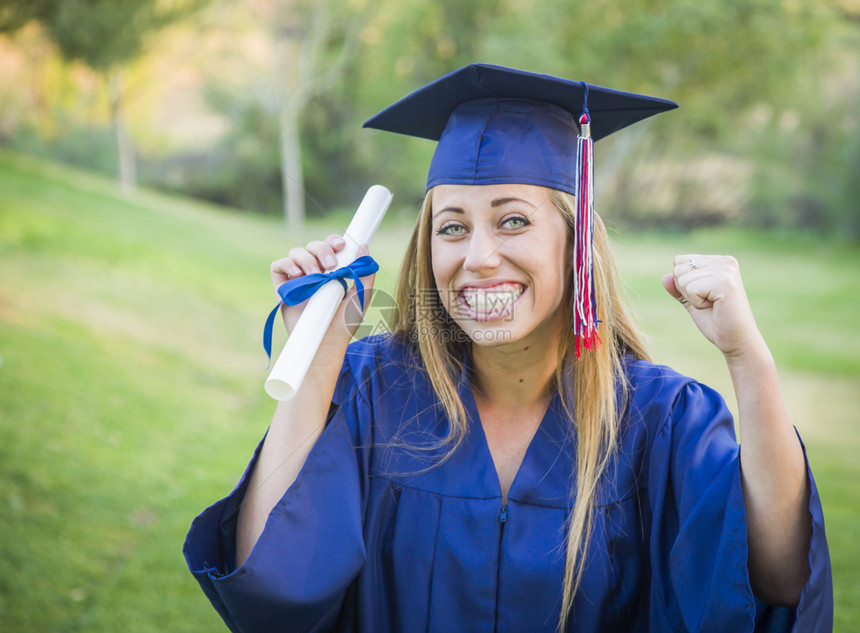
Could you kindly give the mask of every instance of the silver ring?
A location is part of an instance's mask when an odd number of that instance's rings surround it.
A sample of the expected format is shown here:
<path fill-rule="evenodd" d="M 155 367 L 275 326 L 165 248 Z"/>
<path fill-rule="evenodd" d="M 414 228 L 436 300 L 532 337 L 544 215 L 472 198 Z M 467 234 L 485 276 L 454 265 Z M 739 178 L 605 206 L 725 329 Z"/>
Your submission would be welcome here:
<path fill-rule="evenodd" d="M 689 258 L 688 262 L 691 269 L 697 269 L 698 267 L 696 263 L 694 258 L 690 257 L 692 258 Z"/>
<path fill-rule="evenodd" d="M 678 299 L 679 303 L 683 306 L 685 306 L 689 303 L 687 299 L 683 297 L 682 297 Z"/>

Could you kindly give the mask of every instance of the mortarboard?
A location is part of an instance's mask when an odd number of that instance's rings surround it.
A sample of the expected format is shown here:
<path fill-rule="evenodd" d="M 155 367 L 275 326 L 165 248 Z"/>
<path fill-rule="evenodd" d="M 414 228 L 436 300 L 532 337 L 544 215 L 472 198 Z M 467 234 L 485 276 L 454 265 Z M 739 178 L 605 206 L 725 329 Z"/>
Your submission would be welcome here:
<path fill-rule="evenodd" d="M 609 89 L 585 83 L 493 65 L 472 64 L 452 72 L 406 96 L 365 122 L 363 126 L 438 141 L 428 175 L 427 190 L 439 184 L 534 184 L 568 192 L 576 196 L 574 326 L 577 336 L 577 356 L 580 352 L 580 341 L 588 350 L 597 344 L 597 320 L 594 310 L 591 243 L 593 210 L 593 141 L 654 115 L 677 107 L 672 101 Z"/>

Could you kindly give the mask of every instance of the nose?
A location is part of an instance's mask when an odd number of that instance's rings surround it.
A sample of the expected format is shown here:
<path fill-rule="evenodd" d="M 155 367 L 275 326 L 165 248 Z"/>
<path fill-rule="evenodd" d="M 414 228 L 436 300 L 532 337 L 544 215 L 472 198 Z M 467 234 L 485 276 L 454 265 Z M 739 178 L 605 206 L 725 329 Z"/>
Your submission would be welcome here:
<path fill-rule="evenodd" d="M 497 268 L 501 264 L 500 243 L 499 238 L 490 231 L 482 228 L 476 228 L 473 232 L 469 239 L 466 257 L 463 265 L 466 270 L 473 273 L 479 273 Z"/>

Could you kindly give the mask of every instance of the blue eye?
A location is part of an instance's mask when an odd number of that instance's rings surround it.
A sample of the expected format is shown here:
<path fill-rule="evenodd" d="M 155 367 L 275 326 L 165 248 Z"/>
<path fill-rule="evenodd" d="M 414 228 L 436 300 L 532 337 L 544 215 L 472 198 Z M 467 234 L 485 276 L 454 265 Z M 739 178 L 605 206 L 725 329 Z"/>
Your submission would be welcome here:
<path fill-rule="evenodd" d="M 465 227 L 459 223 L 451 222 L 445 224 L 436 230 L 436 235 L 442 235 L 457 236 L 462 235 L 465 231 Z"/>

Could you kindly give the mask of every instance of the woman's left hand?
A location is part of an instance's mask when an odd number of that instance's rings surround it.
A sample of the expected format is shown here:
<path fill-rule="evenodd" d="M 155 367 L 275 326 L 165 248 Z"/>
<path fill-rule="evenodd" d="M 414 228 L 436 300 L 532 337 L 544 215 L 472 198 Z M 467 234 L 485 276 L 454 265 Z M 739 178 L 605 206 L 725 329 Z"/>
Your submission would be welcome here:
<path fill-rule="evenodd" d="M 763 343 L 754 319 L 743 285 L 737 260 L 730 256 L 702 255 L 679 255 L 674 258 L 673 272 L 664 276 L 662 282 L 668 293 L 681 303 L 690 314 L 699 331 L 727 357 L 737 357 Z"/>
<path fill-rule="evenodd" d="M 757 327 L 744 289 L 737 261 L 733 257 L 705 255 L 680 255 L 675 257 L 673 271 L 662 278 L 667 291 L 687 309 L 700 331 L 724 353 L 737 400 L 740 441 L 740 468 L 747 529 L 749 578 L 755 594 L 767 603 L 791 606 L 798 604 L 810 573 L 809 556 L 812 522 L 809 507 L 810 488 L 802 450 L 783 399 L 775 364 Z"/>

